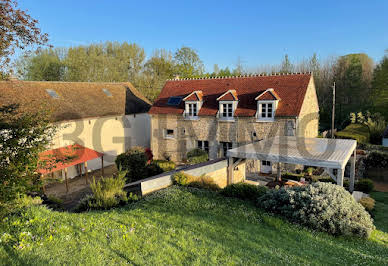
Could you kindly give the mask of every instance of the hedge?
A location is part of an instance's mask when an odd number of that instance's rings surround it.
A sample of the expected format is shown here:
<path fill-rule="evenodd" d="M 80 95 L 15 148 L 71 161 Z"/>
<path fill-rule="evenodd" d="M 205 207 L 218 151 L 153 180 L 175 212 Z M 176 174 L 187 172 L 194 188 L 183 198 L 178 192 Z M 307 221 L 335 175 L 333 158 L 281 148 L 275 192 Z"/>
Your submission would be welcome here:
<path fill-rule="evenodd" d="M 196 164 L 208 161 L 208 153 L 201 149 L 197 148 L 192 150 L 187 153 L 187 159 L 190 164 Z"/>
<path fill-rule="evenodd" d="M 343 130 L 335 133 L 336 138 L 345 139 L 352 139 L 357 140 L 358 143 L 368 143 L 370 138 L 369 130 L 368 129 L 365 125 L 357 124 L 350 124 Z"/>
<path fill-rule="evenodd" d="M 376 151 L 372 152 L 365 158 L 364 163 L 365 163 L 367 168 L 373 168 L 371 167 L 380 168 L 388 168 L 388 152 L 385 152 Z"/>
<path fill-rule="evenodd" d="M 155 160 L 151 162 L 153 163 L 151 164 L 155 164 L 159 166 L 163 171 L 164 172 L 166 172 L 174 170 L 176 168 L 176 164 L 172 161 L 162 160 Z"/>

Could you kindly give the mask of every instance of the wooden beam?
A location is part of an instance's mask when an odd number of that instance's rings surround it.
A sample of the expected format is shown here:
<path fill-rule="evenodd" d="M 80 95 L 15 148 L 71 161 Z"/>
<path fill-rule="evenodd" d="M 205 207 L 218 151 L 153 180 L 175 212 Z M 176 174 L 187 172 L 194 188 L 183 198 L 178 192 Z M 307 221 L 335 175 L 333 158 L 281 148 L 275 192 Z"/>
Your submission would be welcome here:
<path fill-rule="evenodd" d="M 239 166 L 237 165 L 244 159 L 239 158 L 236 162 L 233 163 L 233 167 Z"/>
<path fill-rule="evenodd" d="M 85 162 L 84 165 L 85 170 L 85 174 L 86 184 L 88 184 L 88 173 L 87 162 Z"/>
<path fill-rule="evenodd" d="M 42 182 L 42 188 L 44 195 L 46 193 L 44 180 L 44 176 L 43 173 L 40 177 Z"/>
<path fill-rule="evenodd" d="M 101 174 L 103 178 L 104 176 L 104 164 L 103 155 L 101 158 Z"/>
<path fill-rule="evenodd" d="M 337 185 L 342 186 L 343 186 L 344 173 L 345 169 L 337 169 Z"/>
<path fill-rule="evenodd" d="M 67 168 L 64 169 L 65 173 L 65 177 L 66 189 L 66 193 L 70 192 L 69 191 L 68 177 L 67 174 Z"/>
<path fill-rule="evenodd" d="M 350 178 L 349 191 L 352 192 L 353 192 L 354 188 L 355 180 L 355 174 L 356 158 L 356 149 L 354 149 L 353 156 L 353 158 L 351 158 L 351 163 L 350 174 Z"/>
<path fill-rule="evenodd" d="M 233 157 L 229 157 L 228 159 L 227 176 L 227 184 L 229 185 L 233 183 L 233 178 L 234 180 L 233 176 L 234 172 L 233 161 Z"/>

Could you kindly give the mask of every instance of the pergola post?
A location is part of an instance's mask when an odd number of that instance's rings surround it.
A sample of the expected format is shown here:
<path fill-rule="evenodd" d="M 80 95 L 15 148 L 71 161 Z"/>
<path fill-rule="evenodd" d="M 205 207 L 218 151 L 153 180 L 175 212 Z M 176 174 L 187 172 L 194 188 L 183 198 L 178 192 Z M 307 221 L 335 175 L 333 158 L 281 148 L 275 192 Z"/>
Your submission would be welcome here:
<path fill-rule="evenodd" d="M 344 172 L 345 169 L 337 169 L 337 185 L 342 186 L 343 186 Z"/>
<path fill-rule="evenodd" d="M 69 191 L 68 177 L 67 174 L 67 168 L 64 169 L 65 175 L 65 179 L 66 189 L 66 193 L 70 192 Z"/>
<path fill-rule="evenodd" d="M 277 165 L 277 181 L 281 181 L 281 169 L 280 162 L 278 162 Z"/>
<path fill-rule="evenodd" d="M 353 158 L 351 158 L 351 163 L 350 174 L 350 178 L 349 191 L 352 192 L 354 191 L 355 178 L 355 174 L 356 158 L 356 149 L 354 149 L 353 156 Z"/>
<path fill-rule="evenodd" d="M 44 176 L 43 173 L 40 177 L 40 178 L 42 182 L 42 188 L 44 195 L 46 193 L 45 188 L 44 180 Z"/>
<path fill-rule="evenodd" d="M 233 183 L 233 178 L 234 180 L 233 175 L 234 174 L 233 167 L 234 169 L 233 162 L 233 157 L 228 157 L 228 161 L 227 174 L 227 184 L 229 185 Z"/>
<path fill-rule="evenodd" d="M 88 161 L 84 162 L 85 174 L 86 184 L 88 184 L 88 173 L 87 162 Z"/>
<path fill-rule="evenodd" d="M 101 174 L 103 178 L 104 176 L 104 164 L 103 155 L 101 158 Z"/>

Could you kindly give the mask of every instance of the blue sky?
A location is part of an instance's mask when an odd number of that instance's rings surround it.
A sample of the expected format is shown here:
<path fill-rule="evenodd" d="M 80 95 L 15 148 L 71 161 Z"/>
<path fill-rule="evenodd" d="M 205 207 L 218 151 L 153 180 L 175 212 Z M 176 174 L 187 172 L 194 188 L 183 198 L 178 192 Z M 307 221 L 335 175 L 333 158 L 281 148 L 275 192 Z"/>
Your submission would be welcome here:
<path fill-rule="evenodd" d="M 183 45 L 196 48 L 207 69 L 211 71 L 216 63 L 221 67 L 233 67 L 239 56 L 247 69 L 268 64 L 279 64 L 286 52 L 294 62 L 310 56 L 315 52 L 322 58 L 360 52 L 366 53 L 376 61 L 380 60 L 388 46 L 388 0 L 352 1 L 241 1 L 135 1 L 113 0 L 109 1 L 95 0 L 66 0 L 62 1 L 50 0 L 19 0 L 21 8 L 28 9 L 31 16 L 39 20 L 42 30 L 49 34 L 51 44 L 55 46 L 68 46 L 105 41 L 135 42 L 144 47 L 148 56 L 155 48 L 164 48 L 173 51 Z"/>

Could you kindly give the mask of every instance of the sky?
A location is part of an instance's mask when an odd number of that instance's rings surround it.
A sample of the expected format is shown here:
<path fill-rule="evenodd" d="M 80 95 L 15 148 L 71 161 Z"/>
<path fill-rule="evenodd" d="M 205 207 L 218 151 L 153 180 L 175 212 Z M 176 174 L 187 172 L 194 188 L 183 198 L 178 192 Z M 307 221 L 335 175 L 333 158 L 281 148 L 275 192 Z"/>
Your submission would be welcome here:
<path fill-rule="evenodd" d="M 305 1 L 245 1 L 241 0 L 229 1 L 174 1 L 84 0 L 19 0 L 19 4 L 22 9 L 28 9 L 31 16 L 39 20 L 41 30 L 49 34 L 50 43 L 56 47 L 73 46 L 107 41 L 134 42 L 143 47 L 149 56 L 154 49 L 162 48 L 173 51 L 182 46 L 188 46 L 196 50 L 203 61 L 207 71 L 212 71 L 214 63 L 222 67 L 234 68 L 239 57 L 245 68 L 249 69 L 264 65 L 279 64 L 286 53 L 295 62 L 307 58 L 316 52 L 320 59 L 352 53 L 365 53 L 378 63 L 388 46 L 388 0 L 359 0 L 349 1 L 345 0 Z"/>

